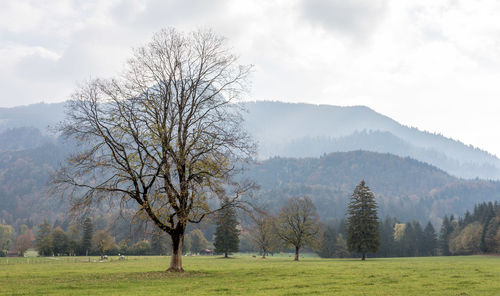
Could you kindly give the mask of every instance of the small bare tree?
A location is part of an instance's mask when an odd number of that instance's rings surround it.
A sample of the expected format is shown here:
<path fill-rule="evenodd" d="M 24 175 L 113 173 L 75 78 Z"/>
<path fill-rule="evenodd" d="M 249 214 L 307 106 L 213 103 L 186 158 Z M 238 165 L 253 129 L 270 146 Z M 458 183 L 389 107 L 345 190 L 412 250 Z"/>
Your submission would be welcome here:
<path fill-rule="evenodd" d="M 262 253 L 262 258 L 265 259 L 267 253 L 272 252 L 278 249 L 280 244 L 279 239 L 276 228 L 275 221 L 275 217 L 268 213 L 261 211 L 257 211 L 253 214 L 251 214 L 251 218 L 253 222 L 253 226 L 250 230 L 250 234 L 253 241 L 256 246 Z"/>
<path fill-rule="evenodd" d="M 299 261 L 299 250 L 307 244 L 312 245 L 314 244 L 320 229 L 320 222 L 314 205 L 310 198 L 306 197 L 302 198 L 296 197 L 288 200 L 284 207 L 278 213 L 277 223 L 278 235 L 286 244 L 291 245 L 295 247 L 295 261 Z"/>
<path fill-rule="evenodd" d="M 123 75 L 116 79 L 106 80 L 96 79 L 82 85 L 73 95 L 67 107 L 66 120 L 59 126 L 65 136 L 79 141 L 83 150 L 70 158 L 67 165 L 59 170 L 54 177 L 55 190 L 60 190 L 72 200 L 72 211 L 77 212 L 85 211 L 100 204 L 105 200 L 119 202 L 121 207 L 137 204 L 137 215 L 146 218 L 172 237 L 172 256 L 169 271 L 182 271 L 182 246 L 187 223 L 198 223 L 206 216 L 217 211 L 220 203 L 208 200 L 224 198 L 230 201 L 225 204 L 233 206 L 242 194 L 253 186 L 248 182 L 236 182 L 233 177 L 242 171 L 244 161 L 254 154 L 255 146 L 242 128 L 241 108 L 236 102 L 246 88 L 245 82 L 251 67 L 237 65 L 237 58 L 227 50 L 224 39 L 209 31 L 202 30 L 186 34 L 166 28 L 155 35 L 150 43 L 136 50 Z"/>
<path fill-rule="evenodd" d="M 115 238 L 110 235 L 108 231 L 104 230 L 100 230 L 96 232 L 92 238 L 93 243 L 97 248 L 100 251 L 101 259 L 104 259 L 104 252 L 112 248 L 115 244 Z"/>

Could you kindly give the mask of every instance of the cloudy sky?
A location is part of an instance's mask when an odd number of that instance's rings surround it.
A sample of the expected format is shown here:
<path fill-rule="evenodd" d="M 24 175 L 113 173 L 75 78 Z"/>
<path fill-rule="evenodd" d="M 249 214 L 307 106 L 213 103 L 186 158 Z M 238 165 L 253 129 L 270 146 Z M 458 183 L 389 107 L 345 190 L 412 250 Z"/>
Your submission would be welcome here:
<path fill-rule="evenodd" d="M 254 100 L 274 100 L 339 105 L 365 105 L 404 124 L 444 135 L 478 147 L 500 156 L 500 115 L 500 5 L 500 1 L 490 0 L 265 0 L 244 1 L 167 0 L 1 0 L 0 8 L 0 108 L 39 102 L 56 102 L 65 100 L 78 82 L 91 77 L 109 77 L 118 73 L 134 47 L 145 44 L 160 27 L 172 26 L 184 30 L 209 27 L 227 37 L 242 63 L 256 65 L 252 78 L 252 90 L 248 98 Z"/>

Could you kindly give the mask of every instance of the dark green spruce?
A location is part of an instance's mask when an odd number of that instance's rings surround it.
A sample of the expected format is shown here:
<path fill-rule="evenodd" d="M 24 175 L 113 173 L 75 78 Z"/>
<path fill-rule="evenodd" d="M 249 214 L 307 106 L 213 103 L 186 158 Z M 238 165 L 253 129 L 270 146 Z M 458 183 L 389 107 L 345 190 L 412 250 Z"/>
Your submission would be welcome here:
<path fill-rule="evenodd" d="M 91 219 L 87 217 L 83 222 L 83 231 L 82 244 L 82 249 L 87 257 L 89 253 L 92 245 L 93 227 L 92 221 Z"/>
<path fill-rule="evenodd" d="M 217 217 L 217 224 L 215 234 L 215 240 L 214 244 L 216 253 L 223 253 L 227 259 L 229 253 L 236 252 L 238 251 L 239 243 L 239 238 L 240 230 L 237 228 L 238 224 L 236 210 L 232 207 L 228 206 L 223 208 L 219 213 Z"/>
<path fill-rule="evenodd" d="M 362 260 L 366 259 L 366 253 L 370 252 L 374 253 L 378 251 L 380 245 L 379 228 L 379 223 L 377 213 L 377 206 L 374 195 L 366 185 L 364 179 L 355 189 L 351 197 L 348 207 L 347 243 L 348 245 L 349 251 L 357 252 L 362 254 Z"/>

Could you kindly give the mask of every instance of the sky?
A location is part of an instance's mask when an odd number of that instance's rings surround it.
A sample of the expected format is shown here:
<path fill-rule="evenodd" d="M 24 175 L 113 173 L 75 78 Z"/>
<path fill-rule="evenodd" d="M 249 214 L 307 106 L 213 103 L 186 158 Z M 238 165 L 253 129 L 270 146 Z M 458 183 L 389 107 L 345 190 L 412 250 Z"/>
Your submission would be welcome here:
<path fill-rule="evenodd" d="M 404 124 L 453 138 L 500 156 L 500 115 L 500 1 L 490 0 L 257 0 L 250 1 L 197 0 L 0 0 L 0 107 L 9 107 L 40 102 L 58 102 L 66 100 L 79 83 L 90 78 L 115 76 L 121 71 L 133 48 L 143 45 L 161 28 L 174 27 L 185 32 L 207 27 L 226 37 L 231 48 L 240 58 L 240 63 L 255 65 L 247 100 L 273 100 L 349 106 L 365 105 Z"/>

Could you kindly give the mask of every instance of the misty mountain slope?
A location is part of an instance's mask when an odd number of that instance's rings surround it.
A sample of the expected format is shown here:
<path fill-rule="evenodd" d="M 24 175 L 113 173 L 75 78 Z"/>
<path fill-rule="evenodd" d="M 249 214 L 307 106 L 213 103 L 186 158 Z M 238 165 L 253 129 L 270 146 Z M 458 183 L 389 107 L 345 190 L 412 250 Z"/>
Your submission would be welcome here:
<path fill-rule="evenodd" d="M 54 141 L 54 139 L 50 137 L 44 136 L 39 129 L 32 127 L 19 127 L 17 128 L 13 128 L 0 131 L 0 151 L 12 151 L 28 149 L 34 148 L 42 145 L 50 143 Z"/>
<path fill-rule="evenodd" d="M 48 133 L 48 129 L 54 127 L 56 124 L 64 119 L 64 107 L 65 103 L 55 103 L 51 104 L 39 103 L 25 106 L 21 106 L 10 108 L 0 108 L 0 132 L 8 129 L 22 127 L 37 127 L 43 134 Z"/>
<path fill-rule="evenodd" d="M 500 179 L 500 159 L 484 151 L 444 137 L 404 126 L 395 121 L 364 106 L 344 107 L 324 105 L 299 104 L 260 101 L 244 103 L 249 112 L 244 114 L 246 127 L 259 144 L 259 158 L 264 159 L 275 156 L 290 157 L 317 157 L 329 152 L 344 152 L 358 150 L 364 150 L 383 153 L 390 153 L 404 157 L 410 157 L 433 165 L 453 175 L 464 178 Z M 64 118 L 64 103 L 52 104 L 40 104 L 10 108 L 0 108 L 0 132 L 13 128 L 26 126 L 39 128 L 43 135 L 51 135 L 47 128 L 54 126 Z M 32 147 L 18 142 L 16 147 Z"/>
<path fill-rule="evenodd" d="M 295 157 L 310 157 L 319 156 L 325 153 L 349 151 L 360 149 L 385 153 L 392 153 L 404 157 L 408 156 L 434 165 L 456 176 L 467 178 L 475 178 L 500 179 L 500 159 L 484 151 L 444 137 L 404 126 L 389 118 L 363 106 L 345 107 L 321 105 L 284 103 L 280 102 L 251 102 L 246 104 L 249 113 L 245 114 L 247 128 L 259 144 L 259 157 L 263 159 L 274 156 Z"/>
<path fill-rule="evenodd" d="M 311 196 L 323 220 L 343 218 L 348 201 L 355 187 L 361 180 L 365 180 L 376 196 L 379 207 L 379 216 L 383 217 L 387 215 L 394 216 L 407 221 L 414 219 L 424 222 L 429 219 L 438 224 L 445 214 L 461 214 L 481 201 L 500 200 L 500 182 L 477 180 L 465 180 L 454 177 L 435 167 L 413 159 L 399 157 L 394 155 L 363 151 L 330 153 L 319 158 L 271 158 L 250 169 L 246 175 L 262 186 L 255 196 L 255 201 L 267 209 L 278 210 L 288 198 L 295 196 Z"/>

